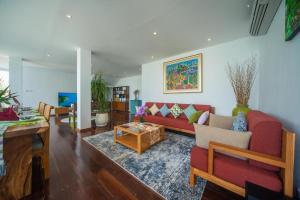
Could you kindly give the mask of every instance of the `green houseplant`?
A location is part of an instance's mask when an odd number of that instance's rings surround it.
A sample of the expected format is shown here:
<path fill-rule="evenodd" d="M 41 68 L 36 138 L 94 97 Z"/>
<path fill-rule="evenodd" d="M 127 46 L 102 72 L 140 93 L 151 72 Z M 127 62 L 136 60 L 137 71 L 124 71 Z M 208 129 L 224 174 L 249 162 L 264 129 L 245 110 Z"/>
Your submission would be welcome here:
<path fill-rule="evenodd" d="M 248 102 L 250 98 L 251 90 L 254 83 L 255 77 L 255 73 L 256 63 L 255 58 L 251 58 L 246 61 L 243 65 L 239 64 L 237 64 L 233 66 L 229 64 L 228 63 L 227 72 L 229 79 L 234 91 L 237 103 L 236 107 L 232 110 L 232 115 L 235 116 L 240 112 L 243 112 L 246 116 L 250 109 L 248 106 Z"/>
<path fill-rule="evenodd" d="M 109 105 L 107 100 L 108 92 L 108 88 L 106 83 L 102 76 L 102 74 L 98 73 L 99 74 L 95 74 L 91 82 L 91 86 L 92 100 L 96 103 L 97 107 L 97 112 L 95 120 L 97 126 L 106 126 L 108 122 L 108 111 Z"/>
<path fill-rule="evenodd" d="M 18 100 L 16 99 L 17 95 L 16 97 L 15 93 L 11 93 L 9 90 L 9 86 L 5 87 L 7 88 L 1 89 L 0 90 L 0 111 L 2 111 L 2 106 L 5 105 L 9 105 L 12 103 L 9 101 L 13 100 L 16 104 L 19 104 Z"/>

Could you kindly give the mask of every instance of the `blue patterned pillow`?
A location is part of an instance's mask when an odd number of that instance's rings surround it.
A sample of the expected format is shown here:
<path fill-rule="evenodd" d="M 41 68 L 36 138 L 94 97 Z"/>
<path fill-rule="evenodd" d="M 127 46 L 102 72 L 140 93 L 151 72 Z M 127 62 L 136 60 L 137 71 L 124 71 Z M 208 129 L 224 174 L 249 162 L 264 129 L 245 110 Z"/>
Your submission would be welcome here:
<path fill-rule="evenodd" d="M 166 117 L 170 112 L 170 111 L 166 104 L 165 104 L 160 108 L 160 112 L 163 117 Z"/>
<path fill-rule="evenodd" d="M 233 122 L 233 126 L 232 128 L 234 131 L 245 132 L 247 131 L 247 121 L 245 117 L 245 114 L 243 112 L 239 112 L 237 116 L 234 120 Z"/>
<path fill-rule="evenodd" d="M 192 113 L 193 115 L 196 111 L 193 105 L 189 105 L 188 107 L 183 110 L 185 111 L 183 111 L 187 118 L 190 119 L 190 118 L 192 115 Z"/>

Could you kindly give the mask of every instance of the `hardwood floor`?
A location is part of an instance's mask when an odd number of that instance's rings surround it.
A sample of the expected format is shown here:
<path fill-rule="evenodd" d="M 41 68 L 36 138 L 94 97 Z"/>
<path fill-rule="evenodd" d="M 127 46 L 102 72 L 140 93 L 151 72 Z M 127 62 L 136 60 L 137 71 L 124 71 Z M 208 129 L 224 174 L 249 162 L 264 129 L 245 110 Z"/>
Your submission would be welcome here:
<path fill-rule="evenodd" d="M 158 199 L 162 199 L 159 195 L 140 182 L 135 178 L 113 162 L 82 140 L 82 137 L 110 130 L 111 128 L 104 128 L 82 134 L 76 133 L 67 125 L 56 125 L 53 118 L 51 119 L 50 150 L 50 179 L 45 185 L 42 190 L 25 199 L 44 199 L 67 200 L 86 200 L 90 199 L 105 200 L 110 200 L 114 199 L 119 200 L 123 199 L 130 200 L 137 200 L 141 199 L 145 200 Z M 231 193 L 212 184 L 208 184 L 202 199 L 206 200 L 211 199 L 225 200 L 230 199 L 243 199 L 238 196 Z M 40 185 L 33 185 L 34 189 Z"/>

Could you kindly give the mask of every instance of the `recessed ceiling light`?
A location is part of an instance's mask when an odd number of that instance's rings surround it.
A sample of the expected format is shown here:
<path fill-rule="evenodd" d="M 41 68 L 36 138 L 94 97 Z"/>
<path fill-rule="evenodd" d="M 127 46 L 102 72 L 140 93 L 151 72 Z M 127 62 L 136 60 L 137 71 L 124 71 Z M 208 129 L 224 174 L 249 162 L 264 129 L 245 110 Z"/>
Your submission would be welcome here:
<path fill-rule="evenodd" d="M 210 41 L 213 39 L 209 38 L 206 40 Z"/>
<path fill-rule="evenodd" d="M 51 53 L 50 55 L 48 52 L 47 57 L 51 57 Z"/>
<path fill-rule="evenodd" d="M 153 34 L 155 37 L 158 33 L 157 32 L 153 32 Z"/>
<path fill-rule="evenodd" d="M 151 56 L 152 59 L 154 59 L 154 56 Z"/>
<path fill-rule="evenodd" d="M 64 15 L 69 19 L 71 19 L 73 17 L 69 14 Z"/>
<path fill-rule="evenodd" d="M 250 4 L 247 4 L 247 8 L 250 8 Z"/>

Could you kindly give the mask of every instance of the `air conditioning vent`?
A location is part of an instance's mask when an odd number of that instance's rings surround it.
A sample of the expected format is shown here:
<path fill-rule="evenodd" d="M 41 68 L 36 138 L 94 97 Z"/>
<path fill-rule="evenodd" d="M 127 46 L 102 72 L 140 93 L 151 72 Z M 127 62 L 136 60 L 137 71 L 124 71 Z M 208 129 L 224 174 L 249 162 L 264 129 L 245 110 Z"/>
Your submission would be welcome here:
<path fill-rule="evenodd" d="M 266 34 L 269 28 L 278 9 L 282 0 L 254 0 L 253 3 L 251 20 L 250 31 L 250 35 L 254 36 Z"/>

